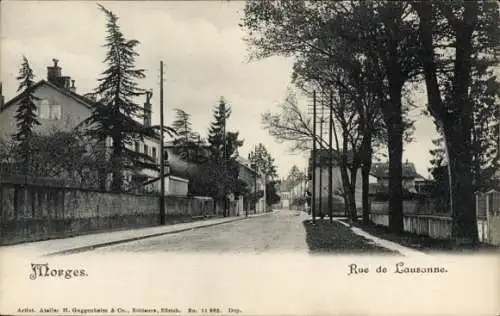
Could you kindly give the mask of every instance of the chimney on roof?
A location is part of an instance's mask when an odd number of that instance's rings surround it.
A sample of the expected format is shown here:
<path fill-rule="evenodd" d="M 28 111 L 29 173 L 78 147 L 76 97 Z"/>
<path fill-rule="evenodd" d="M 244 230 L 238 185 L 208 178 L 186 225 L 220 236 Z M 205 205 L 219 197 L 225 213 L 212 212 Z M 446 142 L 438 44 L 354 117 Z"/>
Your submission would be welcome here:
<path fill-rule="evenodd" d="M 71 85 L 70 89 L 72 92 L 76 92 L 75 81 L 76 80 L 71 80 Z"/>
<path fill-rule="evenodd" d="M 61 77 L 62 81 L 61 83 L 63 84 L 60 86 L 66 90 L 70 90 L 70 87 L 71 77 L 67 76 L 62 76 L 64 77 Z"/>
<path fill-rule="evenodd" d="M 153 93 L 152 90 L 150 90 L 146 92 L 146 101 L 144 104 L 144 126 L 149 127 L 151 126 L 152 106 L 150 101 Z"/>
<path fill-rule="evenodd" d="M 47 80 L 52 83 L 57 85 L 60 86 L 61 76 L 61 69 L 58 65 L 59 60 L 55 58 L 52 59 L 53 63 L 53 66 L 51 66 L 47 67 Z"/>
<path fill-rule="evenodd" d="M 72 90 L 71 81 L 71 77 L 69 76 L 62 76 L 61 67 L 58 66 L 58 64 L 59 60 L 55 58 L 51 60 L 53 60 L 53 66 L 51 66 L 47 67 L 47 79 L 49 82 L 54 84 L 60 88 L 67 90 Z"/>

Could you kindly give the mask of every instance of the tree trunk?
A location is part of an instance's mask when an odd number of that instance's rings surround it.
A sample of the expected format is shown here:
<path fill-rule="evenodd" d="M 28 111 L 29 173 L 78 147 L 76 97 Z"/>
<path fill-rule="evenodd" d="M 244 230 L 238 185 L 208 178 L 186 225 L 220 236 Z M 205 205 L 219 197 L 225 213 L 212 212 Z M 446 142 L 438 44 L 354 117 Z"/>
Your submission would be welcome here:
<path fill-rule="evenodd" d="M 348 176 L 347 172 L 347 168 L 344 161 L 342 161 L 340 165 L 341 178 L 342 182 L 343 192 L 344 204 L 344 208 L 345 216 L 349 217 L 349 213 L 351 202 L 350 203 L 349 184 Z M 340 159 L 344 160 L 344 157 Z"/>
<path fill-rule="evenodd" d="M 371 210 L 369 198 L 369 177 L 371 169 L 372 163 L 372 152 L 373 152 L 371 147 L 372 143 L 372 138 L 370 133 L 364 136 L 362 147 L 361 150 L 362 164 L 361 168 L 362 180 L 362 208 L 363 224 L 370 224 L 370 214 Z"/>
<path fill-rule="evenodd" d="M 470 148 L 470 142 L 472 119 L 472 113 L 464 107 L 464 111 L 458 114 L 456 118 L 452 117 L 443 124 L 448 158 L 448 164 L 450 188 L 450 201 L 452 213 L 452 238 L 456 247 L 465 244 L 475 246 L 478 242 L 478 236 L 477 221 L 474 197 L 474 187 L 472 177 L 472 154 Z"/>
<path fill-rule="evenodd" d="M 389 147 L 389 226 L 392 232 L 400 234 L 404 231 L 403 220 L 402 182 L 402 163 L 403 143 L 402 123 L 399 128 L 389 131 L 389 139 L 388 143 Z"/>
<path fill-rule="evenodd" d="M 109 170 L 109 164 L 108 160 L 107 149 L 105 139 L 99 139 L 95 145 L 95 158 L 97 166 L 97 182 L 100 191 L 105 192 L 107 189 L 107 178 Z"/>
<path fill-rule="evenodd" d="M 23 176 L 27 177 L 29 175 L 33 175 L 31 171 L 32 167 L 31 157 L 30 152 L 30 143 L 31 139 L 25 139 L 21 145 L 22 150 L 24 154 L 23 160 L 22 172 Z"/>
<path fill-rule="evenodd" d="M 452 80 L 452 99 L 447 109 L 445 106 L 440 93 L 437 77 L 436 65 L 434 59 L 432 11 L 433 5 L 426 2 L 420 2 L 412 4 L 417 10 L 420 20 L 420 33 L 423 49 L 421 59 L 423 63 L 430 112 L 442 126 L 446 142 L 448 161 L 450 206 L 452 214 L 452 238 L 457 246 L 464 243 L 474 245 L 478 242 L 477 222 L 473 190 L 471 165 L 472 159 L 470 144 L 473 112 L 468 97 L 471 78 L 471 69 L 473 45 L 473 33 L 476 26 L 479 3 L 474 1 L 465 1 L 463 5 L 463 19 L 459 21 L 452 16 L 448 17 L 449 22 L 454 21 L 453 25 L 456 37 L 455 51 L 454 76 Z"/>
<path fill-rule="evenodd" d="M 402 165 L 403 143 L 403 138 L 404 126 L 402 118 L 401 89 L 403 87 L 398 84 L 392 84 L 390 88 L 391 100 L 388 108 L 386 108 L 384 114 L 388 128 L 389 167 L 389 227 L 392 232 L 399 234 L 404 231 L 403 216 L 402 185 Z M 396 78 L 394 82 L 400 82 Z"/>
<path fill-rule="evenodd" d="M 352 221 L 356 221 L 357 219 L 357 211 L 355 194 L 356 192 L 356 183 L 357 173 L 358 167 L 355 165 L 351 167 L 350 172 L 349 197 L 350 196 L 349 216 Z"/>
<path fill-rule="evenodd" d="M 452 212 L 452 236 L 456 245 L 467 244 L 475 245 L 478 241 L 477 221 L 473 191 L 472 174 L 470 166 L 471 158 L 469 153 L 464 147 L 464 142 L 453 140 L 458 138 L 458 134 L 463 134 L 467 133 L 466 128 L 459 124 L 445 128 L 446 144 L 448 151 L 449 169 L 453 171 L 449 173 L 450 179 L 451 195 L 450 200 Z M 451 134 L 455 134 L 454 138 Z"/>
<path fill-rule="evenodd" d="M 123 180 L 123 171 L 122 156 L 121 139 L 114 137 L 113 140 L 113 150 L 111 159 L 112 165 L 112 179 L 111 190 L 115 192 L 119 192 L 122 190 Z"/>
<path fill-rule="evenodd" d="M 389 94 L 391 99 L 385 104 L 382 109 L 384 120 L 387 126 L 389 157 L 389 228 L 393 233 L 400 234 L 404 231 L 403 215 L 402 186 L 402 169 L 403 139 L 404 127 L 402 115 L 402 92 L 404 81 L 400 70 L 401 66 L 395 55 L 397 44 L 393 43 L 389 50 L 392 54 L 388 64 Z"/>
<path fill-rule="evenodd" d="M 457 246 L 462 244 L 473 245 L 478 244 L 478 232 L 472 180 L 472 172 L 471 134 L 473 118 L 473 112 L 472 105 L 469 99 L 469 88 L 471 84 L 472 44 L 472 35 L 477 21 L 478 3 L 472 1 L 464 3 L 464 21 L 456 26 L 456 40 L 457 44 L 453 84 L 452 101 L 455 107 L 444 121 L 445 134 L 449 158 L 450 174 L 450 185 L 452 189 L 451 200 L 453 218 L 452 223 L 452 237 Z"/>
<path fill-rule="evenodd" d="M 365 224 L 369 224 L 370 222 L 370 214 L 371 210 L 369 198 L 369 176 L 371 168 L 371 161 L 368 163 L 364 163 L 361 170 L 362 174 L 362 195 L 363 223 Z"/>

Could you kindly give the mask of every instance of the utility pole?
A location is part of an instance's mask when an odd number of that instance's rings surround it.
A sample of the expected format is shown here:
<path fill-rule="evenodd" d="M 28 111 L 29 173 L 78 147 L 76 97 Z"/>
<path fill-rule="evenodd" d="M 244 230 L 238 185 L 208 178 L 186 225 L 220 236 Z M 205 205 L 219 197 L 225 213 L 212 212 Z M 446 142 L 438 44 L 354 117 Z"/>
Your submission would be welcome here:
<path fill-rule="evenodd" d="M 307 190 L 308 176 L 307 178 L 308 173 L 307 166 L 304 171 L 304 173 L 305 177 L 303 178 L 302 185 L 302 195 L 305 199 L 305 208 L 307 212 Z"/>
<path fill-rule="evenodd" d="M 227 175 L 228 170 L 227 165 L 226 141 L 226 111 L 225 102 L 224 105 L 222 109 L 223 111 L 222 116 L 223 114 L 223 133 L 222 137 L 223 143 L 223 161 L 224 173 Z M 227 216 L 227 187 L 225 182 L 224 184 L 224 188 L 223 195 L 224 193 L 223 200 L 223 206 L 224 208 L 223 213 L 223 217 Z M 223 180 L 227 180 L 225 176 Z M 222 103 L 222 98 L 221 101 Z"/>
<path fill-rule="evenodd" d="M 163 225 L 165 224 L 165 178 L 164 180 L 165 175 L 164 164 L 165 164 L 164 159 L 164 122 L 163 85 L 163 61 L 160 61 L 160 183 L 161 187 L 160 192 L 161 190 L 160 205 L 160 224 Z"/>
<path fill-rule="evenodd" d="M 243 204 L 245 209 L 245 217 L 248 217 L 248 208 L 250 207 L 248 202 L 247 202 Z M 243 200 L 246 201 L 246 200 L 247 199 Z"/>
<path fill-rule="evenodd" d="M 316 91 L 313 91 L 313 147 L 311 161 L 312 159 L 311 165 L 312 163 L 312 190 L 311 205 L 312 223 L 315 224 L 315 220 L 316 192 Z"/>
<path fill-rule="evenodd" d="M 323 185 L 322 182 L 322 170 L 324 158 L 323 143 L 322 145 L 323 135 L 324 113 L 324 105 L 323 102 L 321 107 L 320 128 L 320 145 L 319 166 L 319 208 L 318 206 L 320 218 L 323 219 L 324 213 L 323 215 L 322 202 Z"/>
<path fill-rule="evenodd" d="M 332 190 L 333 190 L 332 186 L 333 176 L 333 153 L 332 142 L 333 120 L 333 93 L 334 92 L 330 91 L 329 117 L 329 151 L 328 160 L 329 158 L 328 167 L 329 176 L 328 191 L 328 206 L 330 223 L 333 223 L 333 194 Z"/>
<path fill-rule="evenodd" d="M 255 169 L 256 167 L 256 174 L 254 180 L 254 194 L 255 206 L 253 207 L 255 207 L 254 211 L 256 215 L 257 211 L 257 183 L 258 169 L 256 165 Z"/>

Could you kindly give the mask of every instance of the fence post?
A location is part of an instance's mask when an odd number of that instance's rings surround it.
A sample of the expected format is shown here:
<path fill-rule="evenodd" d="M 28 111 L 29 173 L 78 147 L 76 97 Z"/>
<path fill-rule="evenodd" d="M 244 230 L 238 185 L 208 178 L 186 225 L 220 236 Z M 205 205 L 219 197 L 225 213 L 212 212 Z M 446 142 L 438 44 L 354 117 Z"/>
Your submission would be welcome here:
<path fill-rule="evenodd" d="M 475 201 L 476 215 L 477 221 L 479 224 L 479 194 L 481 193 L 475 193 Z M 481 226 L 482 229 L 481 230 L 480 242 L 484 242 L 485 237 L 484 226 L 484 222 Z"/>
<path fill-rule="evenodd" d="M 484 242 L 488 242 L 490 239 L 490 212 L 489 195 L 492 193 L 486 193 L 485 196 L 486 214 L 486 222 L 487 228 L 486 239 L 482 241 Z M 484 230 L 484 227 L 483 228 Z"/>

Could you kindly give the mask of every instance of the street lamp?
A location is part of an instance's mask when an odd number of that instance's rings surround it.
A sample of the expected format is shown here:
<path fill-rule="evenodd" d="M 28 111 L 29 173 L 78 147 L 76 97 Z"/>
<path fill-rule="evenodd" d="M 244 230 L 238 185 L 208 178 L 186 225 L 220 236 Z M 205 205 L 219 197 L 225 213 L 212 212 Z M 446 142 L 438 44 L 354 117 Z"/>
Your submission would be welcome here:
<path fill-rule="evenodd" d="M 160 202 L 160 224 L 164 225 L 166 220 L 165 207 L 165 182 L 164 175 L 165 177 L 164 149 L 165 151 L 164 144 L 164 108 L 163 83 L 164 85 L 163 78 L 163 61 L 160 61 L 160 189 L 161 193 Z"/>

